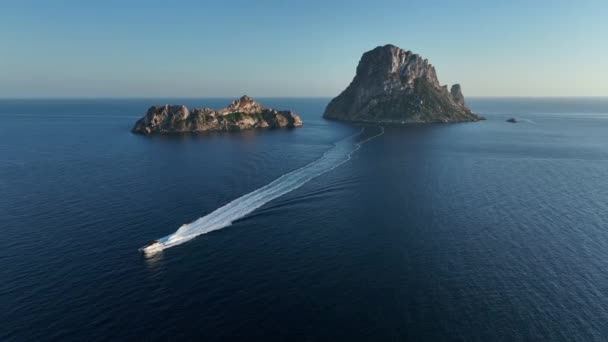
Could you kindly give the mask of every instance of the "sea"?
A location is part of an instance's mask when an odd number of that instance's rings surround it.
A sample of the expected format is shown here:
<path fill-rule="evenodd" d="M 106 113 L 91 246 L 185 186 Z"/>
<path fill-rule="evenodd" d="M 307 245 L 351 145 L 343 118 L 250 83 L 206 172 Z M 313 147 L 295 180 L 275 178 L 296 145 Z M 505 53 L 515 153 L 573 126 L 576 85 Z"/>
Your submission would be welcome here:
<path fill-rule="evenodd" d="M 608 98 L 469 98 L 469 106 L 488 120 L 471 123 L 392 126 L 352 124 L 325 120 L 321 115 L 330 98 L 259 98 L 264 106 L 297 111 L 305 122 L 303 128 L 145 137 L 129 131 L 150 105 L 170 103 L 199 107 L 224 107 L 231 98 L 171 99 L 0 99 L 0 341 L 589 341 L 608 340 Z M 150 256 L 137 250 L 156 238 L 168 243 L 163 250 Z"/>

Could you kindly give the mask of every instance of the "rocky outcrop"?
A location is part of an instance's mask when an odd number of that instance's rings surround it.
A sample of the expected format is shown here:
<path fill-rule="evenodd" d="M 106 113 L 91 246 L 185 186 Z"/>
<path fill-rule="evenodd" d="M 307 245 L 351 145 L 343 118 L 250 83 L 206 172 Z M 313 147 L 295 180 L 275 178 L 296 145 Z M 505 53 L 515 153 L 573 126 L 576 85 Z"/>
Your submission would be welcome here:
<path fill-rule="evenodd" d="M 453 84 L 450 90 L 450 93 L 454 101 L 455 102 L 459 105 L 464 107 L 466 106 L 464 96 L 463 96 L 460 84 Z"/>
<path fill-rule="evenodd" d="M 435 69 L 427 60 L 416 54 L 399 48 L 393 45 L 385 45 L 364 53 L 357 67 L 356 74 L 349 86 L 338 96 L 329 103 L 324 113 L 325 118 L 351 121 L 397 123 L 461 122 L 466 121 L 476 121 L 484 118 L 475 114 L 466 106 L 460 85 L 454 84 L 449 92 L 447 86 L 442 86 L 437 77 Z"/>
<path fill-rule="evenodd" d="M 260 128 L 289 128 L 302 126 L 303 122 L 298 115 L 291 111 L 281 111 L 265 107 L 246 95 L 234 101 L 226 108 L 215 110 L 207 108 L 199 109 L 190 109 L 182 105 L 173 105 L 153 106 L 149 108 L 145 116 L 138 120 L 131 132 L 143 134 L 153 134 L 158 133 L 162 134 L 211 131 L 236 131 Z"/>
<path fill-rule="evenodd" d="M 510 118 L 505 121 L 507 122 L 512 123 L 516 123 L 519 121 L 515 118 Z"/>

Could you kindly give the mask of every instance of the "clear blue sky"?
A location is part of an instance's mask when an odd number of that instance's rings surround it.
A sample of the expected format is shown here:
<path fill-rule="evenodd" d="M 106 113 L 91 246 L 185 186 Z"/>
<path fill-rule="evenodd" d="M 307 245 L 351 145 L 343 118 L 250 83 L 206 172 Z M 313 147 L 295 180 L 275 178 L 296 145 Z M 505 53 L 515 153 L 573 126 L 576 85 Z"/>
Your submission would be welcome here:
<path fill-rule="evenodd" d="M 461 83 L 466 96 L 608 96 L 608 1 L 420 1 L 219 1 L 15 1 L 0 1 L 0 97 L 147 97 L 164 96 L 191 97 L 238 96 L 245 93 L 254 96 L 335 96 L 351 81 L 361 54 L 379 45 L 390 43 L 421 54 L 435 65 L 441 82 L 446 84 Z"/>

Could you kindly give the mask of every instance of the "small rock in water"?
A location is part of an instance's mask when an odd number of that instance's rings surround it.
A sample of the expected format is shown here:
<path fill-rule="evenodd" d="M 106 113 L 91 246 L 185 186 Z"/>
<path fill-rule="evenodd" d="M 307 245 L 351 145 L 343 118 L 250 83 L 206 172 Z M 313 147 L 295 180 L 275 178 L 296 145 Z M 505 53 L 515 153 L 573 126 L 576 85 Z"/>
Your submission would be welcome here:
<path fill-rule="evenodd" d="M 510 118 L 505 121 L 507 122 L 512 123 L 516 123 L 519 121 L 515 118 Z"/>

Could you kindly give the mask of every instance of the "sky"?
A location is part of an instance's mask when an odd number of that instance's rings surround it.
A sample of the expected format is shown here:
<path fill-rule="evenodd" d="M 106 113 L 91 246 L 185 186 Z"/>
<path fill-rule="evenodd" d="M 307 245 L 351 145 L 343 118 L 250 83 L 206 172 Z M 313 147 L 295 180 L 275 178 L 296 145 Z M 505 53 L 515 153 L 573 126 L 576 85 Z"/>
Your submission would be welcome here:
<path fill-rule="evenodd" d="M 0 98 L 95 97 L 235 97 L 244 94 L 261 97 L 333 97 L 340 93 L 353 78 L 358 61 L 364 52 L 389 43 L 422 55 L 435 65 L 441 84 L 461 83 L 465 96 L 608 96 L 608 1 L 542 1 L 466 1 L 330 1 L 303 0 L 299 1 L 155 1 L 60 1 L 0 0 Z"/>

